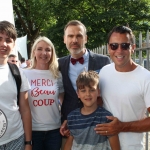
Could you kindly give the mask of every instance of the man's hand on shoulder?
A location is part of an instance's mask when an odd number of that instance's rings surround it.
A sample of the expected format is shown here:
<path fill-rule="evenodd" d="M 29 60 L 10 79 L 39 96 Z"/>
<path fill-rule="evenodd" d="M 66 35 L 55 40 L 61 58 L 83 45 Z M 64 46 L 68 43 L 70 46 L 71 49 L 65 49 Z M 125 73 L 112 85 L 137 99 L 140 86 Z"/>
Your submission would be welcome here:
<path fill-rule="evenodd" d="M 100 124 L 96 125 L 96 126 L 94 130 L 96 131 L 96 133 L 103 135 L 108 135 L 109 136 L 117 134 L 120 132 L 121 132 L 122 128 L 122 122 L 119 121 L 118 118 L 111 116 L 106 116 L 109 120 L 113 120 L 109 123 Z"/>

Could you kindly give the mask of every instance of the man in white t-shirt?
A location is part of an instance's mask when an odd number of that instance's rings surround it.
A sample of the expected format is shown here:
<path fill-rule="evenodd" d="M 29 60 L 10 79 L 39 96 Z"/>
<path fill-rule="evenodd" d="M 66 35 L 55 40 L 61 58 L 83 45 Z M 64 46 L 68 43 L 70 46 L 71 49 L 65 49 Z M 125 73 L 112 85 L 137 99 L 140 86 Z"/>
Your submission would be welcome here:
<path fill-rule="evenodd" d="M 19 107 L 17 104 L 17 88 L 15 80 L 11 72 L 7 62 L 8 62 L 8 57 L 9 55 L 12 51 L 15 45 L 15 41 L 17 37 L 16 29 L 15 29 L 14 25 L 7 21 L 0 21 L 0 77 L 0 129 L 0 150 L 31 150 L 32 148 L 31 135 L 31 114 L 28 102 L 28 91 L 30 88 L 28 81 L 26 77 L 23 73 L 21 69 L 20 71 L 21 79 L 21 86 L 19 96 L 20 94 L 19 101 Z"/>
<path fill-rule="evenodd" d="M 113 114 L 114 117 L 110 116 L 107 118 L 113 121 L 106 124 L 100 124 L 95 128 L 96 132 L 102 135 L 113 135 L 119 133 L 119 137 L 121 148 L 121 150 L 143 150 L 144 146 L 143 145 L 143 140 L 144 132 L 150 131 L 150 118 L 145 116 L 146 111 L 150 112 L 150 72 L 141 66 L 137 64 L 131 59 L 131 55 L 133 54 L 135 49 L 134 36 L 131 29 L 127 27 L 123 26 L 118 26 L 113 28 L 113 30 L 109 33 L 108 40 L 108 47 L 110 56 L 114 63 L 112 63 L 102 68 L 99 74 L 100 78 L 100 83 L 101 95 L 104 103 L 104 107 Z"/>

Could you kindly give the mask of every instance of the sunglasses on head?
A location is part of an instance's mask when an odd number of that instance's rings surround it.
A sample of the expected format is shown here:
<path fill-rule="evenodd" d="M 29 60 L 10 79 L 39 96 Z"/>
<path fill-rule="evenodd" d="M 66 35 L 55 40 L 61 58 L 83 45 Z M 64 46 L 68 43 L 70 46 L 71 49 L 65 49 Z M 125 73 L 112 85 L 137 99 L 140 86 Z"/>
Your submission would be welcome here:
<path fill-rule="evenodd" d="M 121 49 L 124 50 L 129 50 L 131 44 L 129 43 L 119 43 L 121 44 L 117 43 L 110 43 L 109 45 L 112 51 L 113 50 L 117 50 L 120 44 Z"/>
<path fill-rule="evenodd" d="M 11 60 L 11 62 L 19 62 L 17 60 L 15 61 L 16 60 Z"/>

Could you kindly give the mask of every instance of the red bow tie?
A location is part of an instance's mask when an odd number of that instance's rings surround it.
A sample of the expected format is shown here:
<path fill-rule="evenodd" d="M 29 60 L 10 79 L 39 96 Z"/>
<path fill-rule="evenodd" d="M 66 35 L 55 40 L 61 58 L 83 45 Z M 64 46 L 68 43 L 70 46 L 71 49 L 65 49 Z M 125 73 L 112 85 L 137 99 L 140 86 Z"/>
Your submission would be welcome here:
<path fill-rule="evenodd" d="M 78 59 L 71 58 L 71 62 L 74 66 L 78 60 L 80 64 L 83 64 L 84 62 L 84 58 L 82 57 Z"/>

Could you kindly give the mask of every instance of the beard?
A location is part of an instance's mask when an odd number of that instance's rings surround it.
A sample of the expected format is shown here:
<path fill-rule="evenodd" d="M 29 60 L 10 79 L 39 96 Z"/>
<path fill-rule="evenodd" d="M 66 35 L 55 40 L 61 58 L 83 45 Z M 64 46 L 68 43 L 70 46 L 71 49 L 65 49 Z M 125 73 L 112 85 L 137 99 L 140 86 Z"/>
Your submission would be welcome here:
<path fill-rule="evenodd" d="M 76 55 L 81 53 L 83 50 L 84 46 L 79 46 L 79 48 L 73 48 L 67 47 L 67 48 L 72 55 Z"/>
<path fill-rule="evenodd" d="M 82 52 L 83 48 L 82 49 L 80 48 L 78 49 L 69 49 L 70 53 L 74 55 L 76 55 Z"/>

